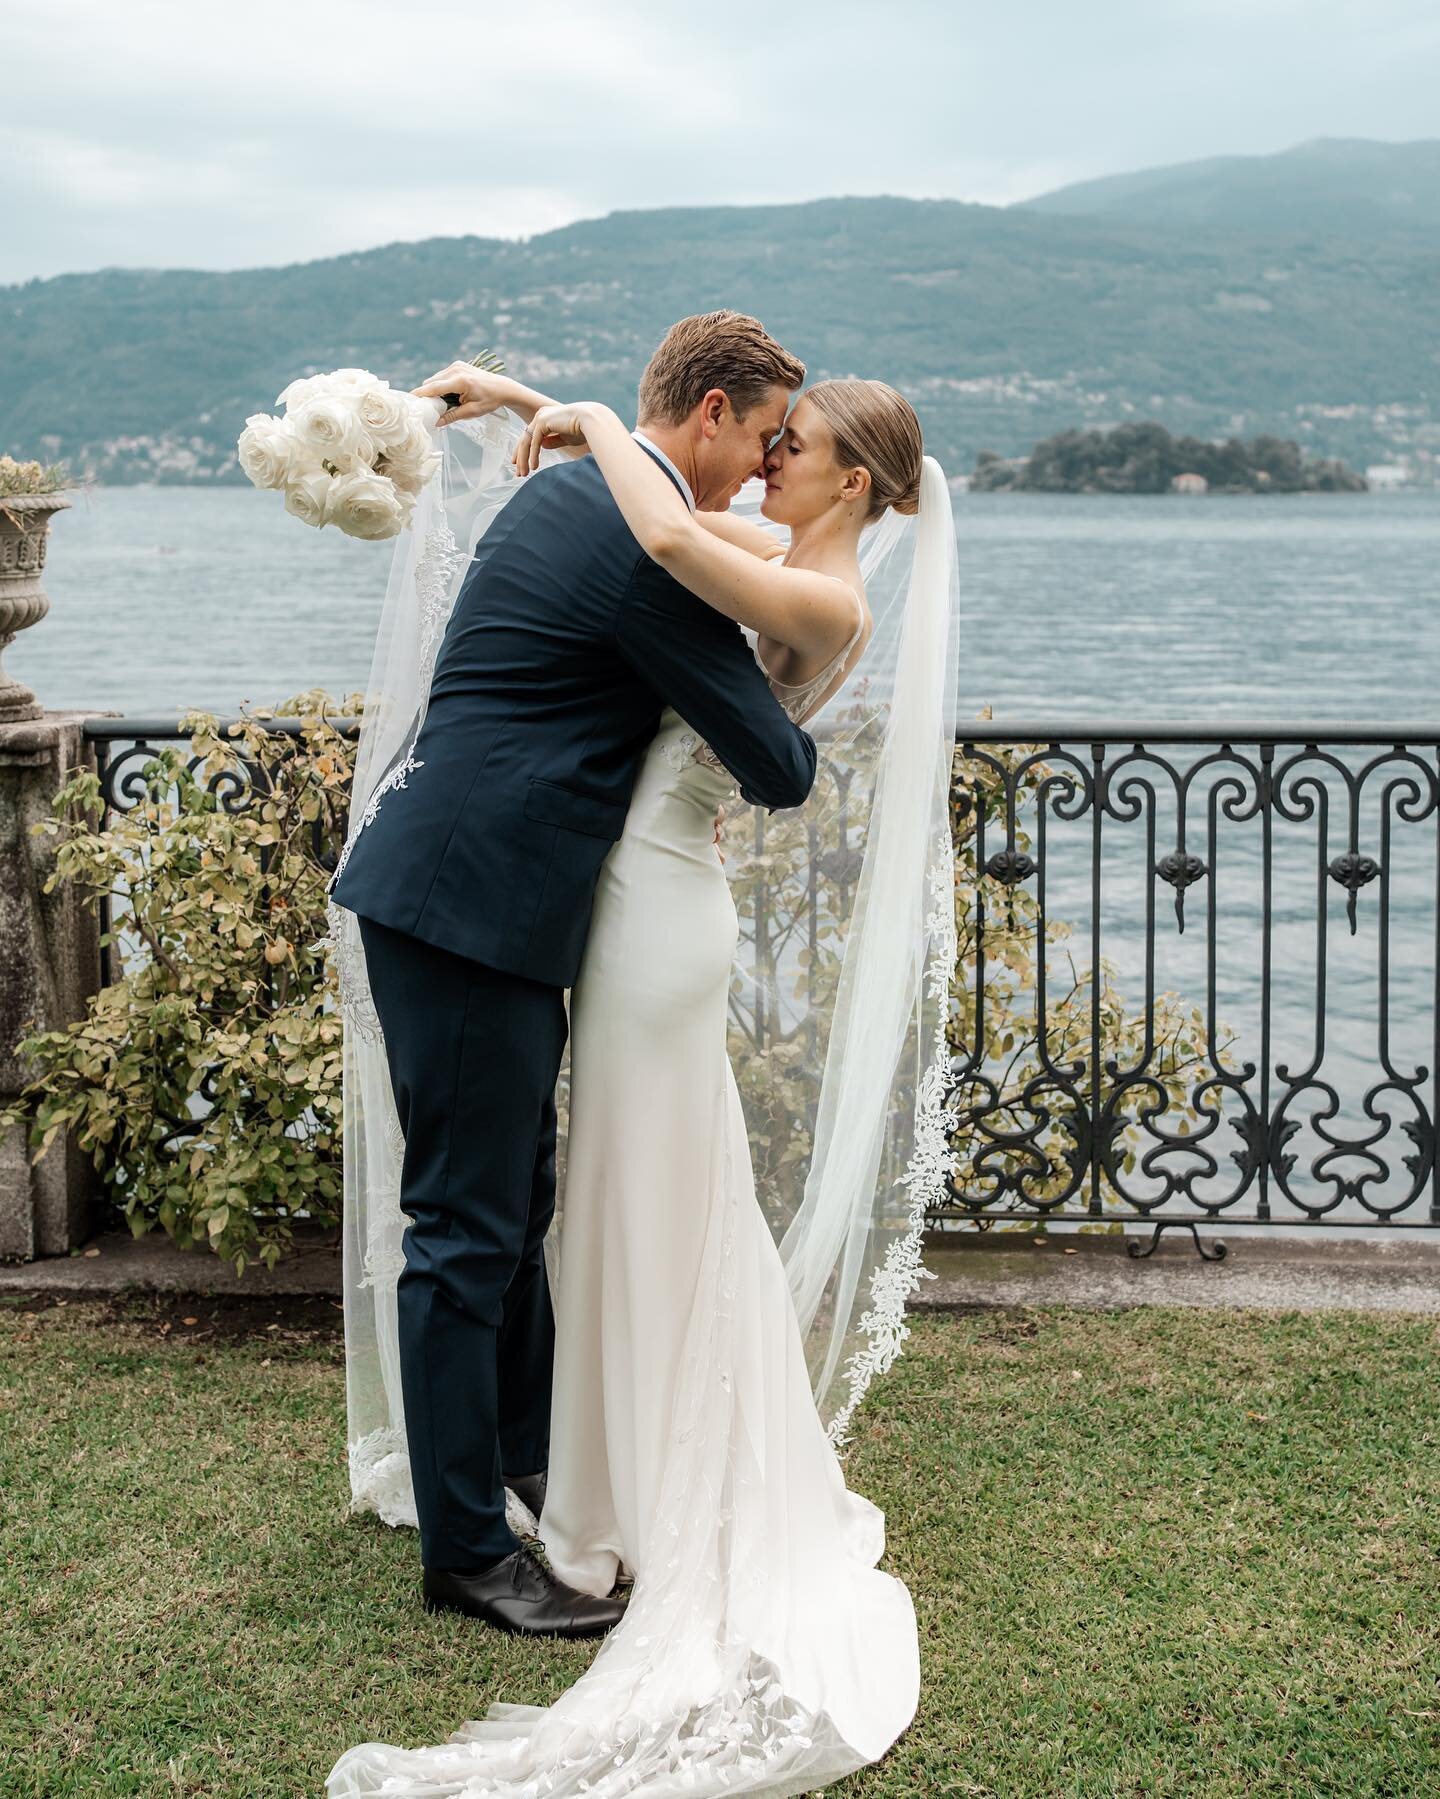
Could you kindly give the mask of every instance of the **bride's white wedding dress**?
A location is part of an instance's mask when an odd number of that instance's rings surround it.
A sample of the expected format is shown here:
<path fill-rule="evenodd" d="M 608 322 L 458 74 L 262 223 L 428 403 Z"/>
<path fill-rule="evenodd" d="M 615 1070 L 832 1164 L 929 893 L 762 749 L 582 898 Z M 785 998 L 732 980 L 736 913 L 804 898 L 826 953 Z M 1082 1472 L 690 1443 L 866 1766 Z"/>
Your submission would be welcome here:
<path fill-rule="evenodd" d="M 625 1795 L 802 1794 L 880 1757 L 914 1717 L 920 1686 L 916 1621 L 907 1588 L 875 1566 L 885 1547 L 882 1513 L 848 1488 L 818 1413 L 781 1255 L 755 1197 L 745 1119 L 727 1053 L 727 1006 L 738 919 L 712 837 L 715 806 L 731 792 L 730 776 L 693 758 L 694 738 L 670 711 L 643 762 L 623 835 L 602 870 L 584 962 L 572 997 L 571 1116 L 557 1302 L 557 1355 L 549 1487 L 540 1534 L 557 1573 L 585 1591 L 607 1593 L 622 1567 L 636 1576 L 629 1608 L 585 1675 L 548 1708 L 497 1706 L 440 1745 L 413 1750 L 371 1743 L 346 1752 L 328 1778 L 329 1799 L 385 1794 L 424 1799 L 463 1794 L 552 1799 Z"/>
<path fill-rule="evenodd" d="M 883 1755 L 914 1715 L 919 1689 L 917 1630 L 908 1591 L 876 1567 L 885 1546 L 881 1513 L 847 1489 L 834 1451 L 866 1386 L 900 1351 L 906 1297 L 919 1281 L 922 1226 L 952 1170 L 948 1027 L 956 938 L 950 779 L 956 721 L 958 578 L 950 497 L 940 465 L 926 457 L 916 518 L 886 517 L 862 542 L 861 563 L 873 628 L 858 683 L 842 682 L 824 709 L 824 780 L 798 824 L 735 859 L 744 900 L 777 844 L 774 898 L 806 908 L 801 936 L 778 954 L 770 927 L 739 939 L 730 883 L 713 846 L 713 812 L 731 786 L 671 711 L 643 761 L 623 835 L 604 865 L 572 1008 L 570 1124 L 557 1299 L 557 1364 L 545 1544 L 558 1570 L 575 1584 L 603 1593 L 621 1568 L 636 1575 L 628 1611 L 584 1675 L 549 1707 L 494 1706 L 440 1744 L 414 1749 L 370 1742 L 342 1754 L 325 1784 L 331 1799 L 563 1799 L 810 1792 Z M 347 1419 L 352 1509 L 413 1527 L 394 1294 L 406 1221 L 399 1205 L 402 1140 L 354 915 L 331 904 L 331 939 L 346 1022 L 345 1284 Z M 518 423 L 498 415 L 449 431 L 444 460 L 392 562 L 359 741 L 348 843 L 413 766 L 438 642 L 477 543 L 518 487 L 509 466 Z M 726 1048 L 732 1022 L 761 1055 L 782 1055 L 784 1079 L 768 1088 L 766 1128 L 812 1146 L 798 1159 L 771 1143 L 765 1180 L 786 1231 L 778 1246 L 756 1196 L 744 1116 Z M 801 719 L 828 690 L 828 674 L 780 698 Z"/>

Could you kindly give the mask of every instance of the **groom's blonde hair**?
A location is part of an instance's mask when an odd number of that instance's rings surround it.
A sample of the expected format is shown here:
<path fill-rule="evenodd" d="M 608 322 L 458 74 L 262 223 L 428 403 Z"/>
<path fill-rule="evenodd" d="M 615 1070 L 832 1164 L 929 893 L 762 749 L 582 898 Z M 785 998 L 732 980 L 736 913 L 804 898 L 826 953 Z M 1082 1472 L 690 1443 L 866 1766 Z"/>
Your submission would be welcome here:
<path fill-rule="evenodd" d="M 806 367 L 772 338 L 756 318 L 728 309 L 684 318 L 671 327 L 644 370 L 639 387 L 638 423 L 680 424 L 713 388 L 725 391 L 736 414 L 742 417 L 777 384 L 793 392 L 803 384 Z"/>

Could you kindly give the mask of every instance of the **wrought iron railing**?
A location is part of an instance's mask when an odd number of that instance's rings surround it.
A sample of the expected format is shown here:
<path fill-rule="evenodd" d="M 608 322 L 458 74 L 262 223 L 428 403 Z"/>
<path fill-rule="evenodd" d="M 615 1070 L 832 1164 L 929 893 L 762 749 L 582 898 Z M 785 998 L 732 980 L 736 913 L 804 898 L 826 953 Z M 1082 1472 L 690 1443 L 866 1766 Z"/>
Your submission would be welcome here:
<path fill-rule="evenodd" d="M 1163 1230 L 1224 1223 L 1255 1227 L 1440 1227 L 1435 1121 L 1440 1114 L 1440 728 L 1408 724 L 1041 721 L 965 726 L 957 740 L 954 790 L 961 938 L 952 1030 L 956 1171 L 935 1225 L 1130 1222 L 1152 1227 L 1147 1255 Z M 813 947 L 826 906 L 858 876 L 865 785 L 843 771 L 828 834 L 809 826 L 785 890 L 769 882 L 746 929 Z M 88 722 L 107 805 L 122 809 L 144 793 L 139 769 L 159 744 L 185 741 L 174 720 L 98 718 Z M 210 777 L 219 805 L 239 811 L 264 784 L 264 771 L 238 759 L 233 771 Z M 765 856 L 769 826 L 763 813 L 728 827 Z M 747 1019 L 755 1045 L 784 1029 L 781 1019 Z M 296 735 L 299 720 L 274 719 L 271 730 Z M 339 846 L 316 844 L 328 867 Z"/>
<path fill-rule="evenodd" d="M 957 745 L 958 818 L 977 878 L 956 993 L 970 999 L 978 1024 L 957 1039 L 953 1075 L 960 1155 L 947 1218 L 1132 1219 L 1169 1229 L 1219 1221 L 1268 1226 L 1440 1226 L 1435 1127 L 1440 1096 L 1440 728 L 1408 724 L 1090 723 L 1039 721 L 969 727 Z M 1034 962 L 1032 1061 L 1024 1081 L 999 1079 L 981 1027 L 995 980 L 985 958 L 991 924 L 1025 894 Z M 1047 929 L 1059 917 L 1070 922 L 1091 970 L 1114 955 L 1115 1006 L 1090 979 L 1057 1054 L 1050 1043 L 1057 948 Z M 1105 1048 L 1131 995 L 1138 1028 L 1135 1054 L 1118 1059 Z M 1153 1027 L 1169 988 L 1187 1054 L 1167 1053 Z"/>
<path fill-rule="evenodd" d="M 93 745 L 105 804 L 119 811 L 143 798 L 146 790 L 142 770 L 159 745 L 188 742 L 189 738 L 174 718 L 93 716 L 84 722 L 83 735 Z M 209 776 L 207 784 L 225 810 L 238 811 L 248 805 L 252 791 L 266 784 L 265 770 L 237 753 L 234 765 Z M 303 720 L 297 717 L 273 717 L 264 722 L 269 735 L 299 739 L 303 732 Z M 327 720 L 331 728 L 346 738 L 358 735 L 360 720 L 344 715 Z M 224 736 L 237 720 L 223 717 L 216 720 L 220 733 Z M 197 756 L 189 759 L 192 772 L 198 769 L 205 758 Z"/>
<path fill-rule="evenodd" d="M 123 811 L 143 801 L 148 794 L 144 769 L 159 747 L 190 741 L 174 717 L 121 717 L 99 716 L 85 720 L 82 733 L 93 749 L 102 799 L 108 811 Z M 270 783 L 266 768 L 243 755 L 237 744 L 232 760 L 207 775 L 204 784 L 221 808 L 232 813 L 246 809 L 257 792 L 264 792 Z M 268 735 L 299 740 L 304 726 L 300 718 L 278 717 L 265 720 Z M 341 845 L 329 841 L 317 827 L 313 848 L 320 865 L 333 870 Z M 343 737 L 358 736 L 359 718 L 344 716 L 327 721 Z M 110 944 L 101 946 L 101 979 L 108 984 L 115 976 Z M 113 922 L 113 909 L 108 896 L 102 899 L 100 914 L 101 932 L 108 935 Z M 187 759 L 190 772 L 196 774 L 206 759 L 198 754 Z M 236 720 L 222 717 L 217 722 L 222 737 Z"/>

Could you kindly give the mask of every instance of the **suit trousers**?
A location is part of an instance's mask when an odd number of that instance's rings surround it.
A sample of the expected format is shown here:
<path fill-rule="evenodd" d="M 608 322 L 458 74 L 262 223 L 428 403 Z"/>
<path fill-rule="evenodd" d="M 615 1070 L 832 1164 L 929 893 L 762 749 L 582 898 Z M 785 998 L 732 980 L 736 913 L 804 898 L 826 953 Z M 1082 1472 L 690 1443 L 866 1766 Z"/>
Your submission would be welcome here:
<path fill-rule="evenodd" d="M 539 1472 L 547 1467 L 555 1329 L 542 1246 L 555 1207 L 556 1083 L 568 1031 L 562 989 L 485 966 L 361 916 L 359 927 L 404 1142 L 400 1205 L 409 1218 L 397 1291 L 399 1349 L 407 1441 L 425 1567 L 476 1571 L 512 1553 L 518 1542 L 506 1523 L 502 1476 Z"/>

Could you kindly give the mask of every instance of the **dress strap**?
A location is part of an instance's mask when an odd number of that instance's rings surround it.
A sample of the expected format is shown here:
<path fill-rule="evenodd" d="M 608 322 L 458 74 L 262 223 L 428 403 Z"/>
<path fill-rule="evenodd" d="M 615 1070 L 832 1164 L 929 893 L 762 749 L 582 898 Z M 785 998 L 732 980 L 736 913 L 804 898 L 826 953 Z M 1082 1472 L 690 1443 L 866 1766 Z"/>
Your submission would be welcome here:
<path fill-rule="evenodd" d="M 856 629 L 845 649 L 843 656 L 848 657 L 849 653 L 859 640 L 864 628 L 865 615 L 863 603 L 858 593 L 851 589 L 852 596 L 855 600 L 857 615 Z"/>
<path fill-rule="evenodd" d="M 851 589 L 856 604 L 857 618 L 855 631 L 843 647 L 819 673 L 803 684 L 795 685 L 783 683 L 771 675 L 759 654 L 758 639 L 754 651 L 756 659 L 777 695 L 786 694 L 810 695 L 829 681 L 848 658 L 860 638 L 864 628 L 864 608 L 859 596 Z"/>
<path fill-rule="evenodd" d="M 863 603 L 858 593 L 851 589 L 856 604 L 857 618 L 856 629 L 847 643 L 816 676 L 801 685 L 792 685 L 781 682 L 771 675 L 760 654 L 758 636 L 752 648 L 752 653 L 782 709 L 796 724 L 803 724 L 811 711 L 816 697 L 826 691 L 851 654 L 864 630 L 865 616 Z M 724 772 L 724 768 L 708 744 L 702 743 L 695 752 L 696 759 L 717 770 Z"/>
<path fill-rule="evenodd" d="M 864 608 L 859 596 L 852 589 L 857 611 L 856 629 L 850 639 L 822 670 L 806 682 L 797 686 L 779 682 L 766 671 L 762 660 L 760 665 L 783 709 L 797 723 L 802 723 L 810 711 L 816 697 L 826 691 L 848 659 L 864 630 Z M 756 655 L 759 660 L 757 640 Z"/>

